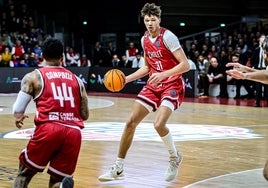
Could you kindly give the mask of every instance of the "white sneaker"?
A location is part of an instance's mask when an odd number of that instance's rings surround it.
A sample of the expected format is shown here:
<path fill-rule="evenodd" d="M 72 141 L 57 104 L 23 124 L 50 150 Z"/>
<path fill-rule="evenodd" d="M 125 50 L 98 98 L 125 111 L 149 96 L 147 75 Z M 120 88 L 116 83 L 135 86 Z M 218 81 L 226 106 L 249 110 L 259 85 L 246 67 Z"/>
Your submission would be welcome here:
<path fill-rule="evenodd" d="M 108 172 L 98 177 L 99 181 L 107 181 L 120 180 L 124 179 L 124 171 L 122 167 L 121 169 L 118 165 L 114 164 L 109 170 Z"/>
<path fill-rule="evenodd" d="M 165 180 L 168 181 L 172 181 L 178 174 L 179 169 L 179 165 L 181 164 L 183 158 L 181 154 L 178 151 L 178 157 L 170 157 L 170 159 L 168 167 L 165 173 Z"/>

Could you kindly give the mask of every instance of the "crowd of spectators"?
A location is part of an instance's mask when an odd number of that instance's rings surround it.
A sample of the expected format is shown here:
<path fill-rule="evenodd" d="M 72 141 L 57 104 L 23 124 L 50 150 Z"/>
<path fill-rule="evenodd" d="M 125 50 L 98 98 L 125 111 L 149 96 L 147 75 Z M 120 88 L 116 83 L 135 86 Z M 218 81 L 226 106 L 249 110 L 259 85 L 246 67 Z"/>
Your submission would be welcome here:
<path fill-rule="evenodd" d="M 211 83 L 217 83 L 221 85 L 221 89 L 219 97 L 228 98 L 227 85 L 229 83 L 235 84 L 237 87 L 235 98 L 254 98 L 256 92 L 255 82 L 250 82 L 244 83 L 230 78 L 225 73 L 226 69 L 225 64 L 232 61 L 238 61 L 243 64 L 253 67 L 254 65 L 252 56 L 258 47 L 260 37 L 268 33 L 268 25 L 261 22 L 256 23 L 254 27 L 250 27 L 245 23 L 241 24 L 236 27 L 223 29 L 216 36 L 205 36 L 198 39 L 192 39 L 190 45 L 186 47 L 186 41 L 180 41 L 188 57 L 189 61 L 198 72 L 198 90 L 200 98 L 210 96 L 208 88 Z M 0 67 L 37 67 L 42 66 L 41 45 L 43 40 L 50 36 L 43 32 L 41 28 L 36 27 L 31 10 L 26 3 L 19 3 L 14 0 L 7 0 L 3 8 L 0 26 Z M 102 44 L 100 41 L 96 41 L 91 54 L 87 54 L 76 51 L 74 47 L 70 46 L 65 46 L 65 60 L 62 66 L 75 66 L 80 67 L 84 66 L 115 67 L 138 68 L 144 64 L 143 53 L 139 48 L 140 44 L 130 41 L 126 47 L 124 53 L 118 52 L 115 41 L 110 41 L 106 44 Z M 244 85 L 248 93 L 248 96 L 240 96 L 240 87 Z M 213 67 L 213 60 L 218 62 L 217 68 Z"/>
<path fill-rule="evenodd" d="M 140 47 L 140 44 L 135 44 L 135 43 L 131 41 L 125 49 L 123 53 L 118 51 L 113 42 L 109 42 L 107 47 L 103 47 L 99 41 L 98 40 L 95 44 L 94 48 L 93 57 L 94 66 L 103 67 L 134 68 L 138 68 L 144 65 L 144 62 L 143 53 L 138 46 L 139 45 Z"/>
<path fill-rule="evenodd" d="M 7 0 L 2 10 L 0 29 L 0 67 L 38 67 L 42 66 L 41 45 L 45 38 L 51 36 L 44 33 L 42 29 L 36 26 L 33 17 L 33 12 L 26 3 L 13 0 Z M 75 50 L 75 47 L 71 46 L 65 46 L 65 60 L 62 66 L 71 67 L 75 66 L 80 67 L 86 66 L 89 67 L 93 66 L 108 67 L 123 67 L 134 68 L 142 66 L 144 62 L 141 51 L 135 46 L 134 42 L 130 42 L 128 47 L 126 47 L 125 53 L 119 53 L 116 48 L 115 41 L 109 41 L 108 44 L 104 44 L 105 48 L 98 40 L 95 45 L 93 54 L 82 53 Z"/>
<path fill-rule="evenodd" d="M 7 0 L 4 5 L 1 12 L 2 12 L 0 20 L 1 20 L 0 25 L 0 67 L 34 67 L 39 65 L 41 61 L 41 50 L 40 46 L 45 37 L 46 37 L 42 30 L 42 29 L 36 27 L 33 17 L 33 12 L 26 3 L 19 3 L 12 0 Z"/>
<path fill-rule="evenodd" d="M 200 40 L 193 40 L 189 48 L 184 47 L 188 57 L 196 64 L 196 68 L 198 72 L 198 90 L 200 98 L 205 98 L 210 96 L 209 89 L 209 84 L 220 84 L 220 94 L 216 97 L 225 98 L 229 98 L 229 95 L 227 91 L 227 85 L 230 84 L 236 85 L 236 94 L 235 99 L 250 99 L 255 98 L 257 103 L 253 106 L 260 107 L 260 101 L 265 100 L 268 106 L 267 86 L 264 85 L 260 86 L 256 83 L 251 81 L 244 81 L 232 79 L 224 72 L 227 70 L 226 63 L 231 62 L 237 62 L 258 69 L 266 69 L 268 63 L 268 59 L 266 54 L 267 44 L 267 37 L 265 36 L 268 32 L 268 25 L 261 22 L 257 22 L 255 27 L 250 28 L 245 24 L 241 24 L 240 27 L 234 28 L 230 30 L 223 30 L 220 34 L 213 37 L 205 37 Z M 245 95 L 240 95 L 240 90 L 243 85 L 248 93 Z M 259 66 L 260 61 L 262 61 L 263 66 Z M 262 49 L 262 53 L 259 53 L 260 49 Z M 255 89 L 257 85 L 258 90 Z"/>

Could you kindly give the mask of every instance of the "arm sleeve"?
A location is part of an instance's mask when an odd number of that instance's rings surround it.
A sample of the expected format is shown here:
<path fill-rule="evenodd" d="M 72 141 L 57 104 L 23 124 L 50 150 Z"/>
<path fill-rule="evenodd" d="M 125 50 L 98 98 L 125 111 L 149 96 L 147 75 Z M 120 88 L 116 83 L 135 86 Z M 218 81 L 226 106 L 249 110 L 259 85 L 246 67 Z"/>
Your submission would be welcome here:
<path fill-rule="evenodd" d="M 31 100 L 32 98 L 32 96 L 24 92 L 20 91 L 18 94 L 17 98 L 14 104 L 13 105 L 12 113 L 14 114 L 15 113 L 24 113 L 26 109 L 26 108 Z"/>

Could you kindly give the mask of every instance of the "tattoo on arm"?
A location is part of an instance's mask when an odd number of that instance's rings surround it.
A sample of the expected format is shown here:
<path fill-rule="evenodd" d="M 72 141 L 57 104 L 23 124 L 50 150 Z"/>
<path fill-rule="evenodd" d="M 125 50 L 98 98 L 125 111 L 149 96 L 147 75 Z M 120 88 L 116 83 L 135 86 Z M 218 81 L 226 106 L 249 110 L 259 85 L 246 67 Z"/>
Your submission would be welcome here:
<path fill-rule="evenodd" d="M 81 89 L 81 102 L 80 111 L 81 117 L 84 119 L 82 120 L 87 120 L 89 116 L 88 102 L 88 98 L 85 87 L 84 86 L 83 82 L 79 79 L 79 81 Z"/>
<path fill-rule="evenodd" d="M 82 96 L 81 101 L 81 107 L 80 109 L 81 115 L 83 119 L 83 120 L 87 120 L 89 116 L 88 101 L 87 96 Z"/>
<path fill-rule="evenodd" d="M 22 91 L 28 94 L 33 96 L 33 89 L 32 80 L 31 82 L 32 78 L 31 73 L 29 73 L 25 75 L 22 80 L 21 85 L 21 91 Z"/>

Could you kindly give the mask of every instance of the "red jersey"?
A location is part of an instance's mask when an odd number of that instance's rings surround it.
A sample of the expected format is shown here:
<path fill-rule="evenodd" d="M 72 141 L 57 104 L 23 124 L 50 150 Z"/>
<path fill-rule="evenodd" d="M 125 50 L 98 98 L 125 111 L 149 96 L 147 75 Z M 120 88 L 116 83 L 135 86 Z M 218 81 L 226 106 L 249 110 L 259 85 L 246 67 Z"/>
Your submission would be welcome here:
<path fill-rule="evenodd" d="M 126 49 L 128 50 L 128 55 L 131 56 L 136 56 L 136 54 L 138 51 L 138 49 L 134 47 L 135 48 L 130 48 Z"/>
<path fill-rule="evenodd" d="M 13 51 L 17 58 L 22 58 L 22 57 L 24 53 L 24 49 L 22 45 L 16 45 L 12 48 L 15 49 Z"/>
<path fill-rule="evenodd" d="M 171 51 L 165 46 L 163 38 L 163 35 L 166 30 L 165 28 L 161 28 L 159 36 L 156 39 L 153 44 L 150 40 L 148 31 L 145 32 L 144 37 L 144 42 L 143 40 L 144 45 L 144 49 L 146 61 L 150 66 L 150 69 L 149 76 L 156 72 L 162 72 L 170 69 L 174 67 L 179 63 L 173 55 Z M 182 77 L 182 74 L 178 74 L 170 77 L 162 81 L 161 83 L 169 83 L 177 80 Z"/>
<path fill-rule="evenodd" d="M 82 128 L 84 128 L 83 120 L 80 115 L 81 91 L 79 83 L 75 75 L 70 71 L 62 67 L 52 67 L 47 67 L 36 69 L 40 74 L 41 78 L 43 82 L 43 87 L 40 93 L 34 100 L 36 102 L 36 106 L 37 110 L 34 121 L 37 126 L 43 123 L 48 122 L 54 122 L 66 125 L 75 126 Z"/>
<path fill-rule="evenodd" d="M 144 103 L 148 105 L 147 107 L 145 104 L 146 109 L 149 106 L 152 107 L 152 111 L 156 111 L 159 106 L 166 100 L 171 102 L 174 106 L 170 108 L 173 110 L 177 109 L 181 104 L 183 100 L 185 92 L 185 88 L 184 81 L 181 74 L 177 74 L 163 80 L 157 86 L 153 86 L 147 83 L 140 92 L 137 97 L 137 100 L 141 101 L 141 105 Z M 158 72 L 162 72 L 171 69 L 179 64 L 179 63 L 173 55 L 171 51 L 165 45 L 163 36 L 166 30 L 165 28 L 161 28 L 159 36 L 158 36 L 153 43 L 150 39 L 148 31 L 146 31 L 143 37 L 143 47 L 145 54 L 146 61 L 150 67 L 149 77 L 154 73 Z"/>

